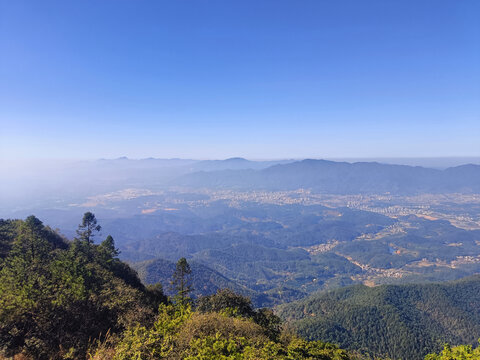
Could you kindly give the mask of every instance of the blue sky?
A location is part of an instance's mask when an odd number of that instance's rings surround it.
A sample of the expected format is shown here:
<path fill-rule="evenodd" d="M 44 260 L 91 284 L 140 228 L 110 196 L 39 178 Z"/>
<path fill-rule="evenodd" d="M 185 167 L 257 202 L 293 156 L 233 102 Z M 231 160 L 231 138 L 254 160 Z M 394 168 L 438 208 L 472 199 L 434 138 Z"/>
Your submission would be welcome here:
<path fill-rule="evenodd" d="M 0 158 L 66 158 L 151 157 L 225 158 L 238 155 L 250 158 L 480 156 L 480 0 L 329 1 L 123 1 L 44 1 L 0 0 Z"/>

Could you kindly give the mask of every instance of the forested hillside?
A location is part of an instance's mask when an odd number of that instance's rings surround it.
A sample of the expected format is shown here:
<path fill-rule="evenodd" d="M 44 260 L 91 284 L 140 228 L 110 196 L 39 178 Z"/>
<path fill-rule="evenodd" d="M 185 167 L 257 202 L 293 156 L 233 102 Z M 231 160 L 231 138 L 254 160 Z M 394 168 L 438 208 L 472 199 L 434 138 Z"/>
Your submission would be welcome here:
<path fill-rule="evenodd" d="M 118 252 L 111 236 L 95 241 L 100 229 L 94 214 L 87 212 L 84 216 L 73 241 L 66 240 L 32 215 L 25 220 L 0 220 L 0 359 L 14 357 L 18 359 L 215 359 L 297 359 L 346 360 L 359 358 L 328 343 L 305 341 L 284 329 L 279 318 L 269 309 L 254 309 L 250 300 L 229 290 L 219 290 L 216 295 L 204 296 L 194 302 L 190 297 L 194 275 L 185 258 L 180 259 L 172 268 L 171 283 L 175 295 L 167 299 L 158 283 L 146 288 L 131 268 L 117 258 Z"/>
<path fill-rule="evenodd" d="M 103 336 L 107 333 L 118 333 L 138 322 L 149 322 L 154 315 L 159 304 L 166 301 L 162 292 L 154 288 L 148 289 L 141 283 L 136 274 L 129 266 L 119 260 L 112 237 L 108 237 L 97 245 L 93 245 L 93 239 L 99 227 L 93 214 L 87 212 L 78 231 L 78 237 L 73 241 L 68 241 L 44 225 L 36 217 L 30 216 L 25 221 L 15 220 L 0 220 L 0 242 L 2 251 L 0 261 L 0 352 L 8 356 L 21 353 L 30 358 L 38 359 L 55 358 L 80 358 L 85 355 L 91 340 Z"/>
<path fill-rule="evenodd" d="M 197 298 L 203 295 L 209 295 L 215 293 L 221 289 L 230 289 L 239 294 L 247 296 L 253 300 L 255 305 L 263 301 L 257 293 L 225 277 L 216 271 L 202 264 L 195 262 L 191 262 L 192 276 L 192 297 Z M 164 284 L 168 284 L 175 269 L 175 262 L 162 259 L 156 259 L 134 264 L 133 268 L 137 271 L 139 276 L 143 283 L 148 284 L 154 284 L 159 283 Z M 170 286 L 165 286 L 164 291 L 166 295 L 174 296 L 174 291 Z"/>
<path fill-rule="evenodd" d="M 218 285 L 233 286 L 227 279 L 202 265 L 190 265 L 184 257 L 176 263 L 158 260 L 145 263 L 144 267 L 155 266 L 153 273 L 161 275 L 170 297 L 165 296 L 161 284 L 143 285 L 135 271 L 118 259 L 118 251 L 111 236 L 99 238 L 100 227 L 94 215 L 88 212 L 84 216 L 73 241 L 67 240 L 32 215 L 25 220 L 0 220 L 0 358 L 20 355 L 20 359 L 233 359 L 271 359 L 300 360 L 305 359 L 336 360 L 358 359 L 370 356 L 388 356 L 394 359 L 420 359 L 428 353 L 441 350 L 444 342 L 474 344 L 480 335 L 480 276 L 454 282 L 440 284 L 367 287 L 359 285 L 326 293 L 280 307 L 279 314 L 291 324 L 285 324 L 269 309 L 255 309 L 248 297 L 227 289 L 220 289 Z M 467 355 L 474 360 L 477 352 L 467 346 L 445 347 L 441 354 L 430 354 L 427 359 L 464 359 Z M 349 353 L 323 340 L 351 349 Z M 203 287 L 194 300 L 195 286 Z M 236 291 L 246 291 L 237 285 Z M 307 340 L 297 336 L 295 330 Z"/>
<path fill-rule="evenodd" d="M 386 355 L 394 359 L 422 359 L 427 353 L 440 350 L 446 342 L 456 344 L 463 343 L 475 345 L 480 337 L 480 276 L 474 276 L 466 279 L 445 283 L 398 285 L 387 285 L 371 288 L 361 285 L 357 285 L 313 296 L 306 299 L 279 307 L 278 312 L 281 317 L 290 322 L 300 334 L 311 340 L 320 339 L 336 343 L 345 348 L 358 350 L 373 355 Z"/>

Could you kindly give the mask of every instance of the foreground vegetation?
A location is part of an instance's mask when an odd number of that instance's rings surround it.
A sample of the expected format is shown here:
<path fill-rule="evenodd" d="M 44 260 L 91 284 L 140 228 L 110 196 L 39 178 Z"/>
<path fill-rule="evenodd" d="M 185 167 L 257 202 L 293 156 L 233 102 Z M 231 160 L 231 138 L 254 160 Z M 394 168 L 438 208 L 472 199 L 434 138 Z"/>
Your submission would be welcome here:
<path fill-rule="evenodd" d="M 7 357 L 18 356 L 29 359 L 161 359 L 352 359 L 351 355 L 333 345 L 317 341 L 307 342 L 282 329 L 279 318 L 269 309 L 254 310 L 249 299 L 224 289 L 216 295 L 201 298 L 194 304 L 188 296 L 191 289 L 188 279 L 191 271 L 185 259 L 181 259 L 173 276 L 172 286 L 178 293 L 174 299 L 166 299 L 160 286 L 144 287 L 132 269 L 117 258 L 118 252 L 110 235 L 98 245 L 93 241 L 100 229 L 93 214 L 86 213 L 73 241 L 66 240 L 32 216 L 24 220 L 0 220 L 0 353 Z"/>
<path fill-rule="evenodd" d="M 0 221 L 0 350 L 7 356 L 21 353 L 30 358 L 40 359 L 53 358 L 81 358 L 87 353 L 90 339 L 100 338 L 109 332 L 118 333 L 139 322 L 147 322 L 153 317 L 158 306 L 167 300 L 157 288 L 145 288 L 130 267 L 116 258 L 117 252 L 112 238 L 108 237 L 98 245 L 93 244 L 94 235 L 100 229 L 93 214 L 87 212 L 78 231 L 78 237 L 72 242 L 67 241 L 31 215 L 24 221 L 17 220 Z"/>
<path fill-rule="evenodd" d="M 249 307 L 248 302 L 234 300 L 238 296 L 234 295 L 225 301 L 221 300 L 215 302 L 223 303 L 220 311 L 192 311 L 191 306 L 173 305 L 161 305 L 153 326 L 147 327 L 139 324 L 129 328 L 118 338 L 108 338 L 99 346 L 93 355 L 93 359 L 158 359 L 162 358 L 173 359 L 272 359 L 329 359 L 346 360 L 354 358 L 345 351 L 337 348 L 336 346 L 318 341 L 311 342 L 303 340 L 289 333 L 280 331 L 279 324 L 273 314 L 262 312 L 255 312 L 250 307 L 246 313 L 241 310 Z M 225 293 L 221 292 L 213 297 L 225 298 Z"/>
<path fill-rule="evenodd" d="M 170 288 L 176 295 L 170 298 L 166 297 L 160 284 L 145 287 L 131 268 L 120 260 L 112 237 L 108 236 L 101 242 L 94 240 L 101 229 L 92 213 L 85 213 L 74 241 L 68 241 L 32 215 L 25 220 L 0 220 L 0 358 L 37 359 L 147 360 L 152 359 L 221 359 L 350 360 L 364 358 L 359 355 L 318 340 L 304 340 L 283 324 L 271 309 L 254 309 L 249 298 L 225 289 L 211 295 L 192 300 L 192 270 L 184 257 L 178 261 L 172 274 Z M 467 346 L 447 347 L 441 353 L 427 355 L 427 360 L 479 359 L 479 350 Z M 372 313 L 367 327 L 355 330 L 359 335 L 368 333 L 379 338 L 378 347 L 384 345 L 387 353 L 390 345 L 384 334 L 373 329 L 383 326 L 381 320 Z M 384 331 L 401 330 L 404 323 L 391 306 L 391 318 Z M 444 317 L 449 321 L 465 321 L 464 314 L 444 308 Z M 362 307 L 344 305 L 343 309 L 346 319 L 354 312 L 362 315 Z M 474 295 L 462 303 L 464 310 L 479 301 Z M 319 328 L 313 326 L 298 328 L 309 337 Z M 335 303 L 342 304 L 349 294 L 334 293 L 328 296 L 338 297 Z M 418 358 L 420 353 L 396 355 L 392 358 Z M 392 302 L 399 294 L 387 291 Z M 375 306 L 375 296 L 364 298 Z M 348 334 L 339 328 L 338 334 L 348 339 Z M 469 321 L 474 324 L 478 316 L 473 313 Z M 411 341 L 402 337 L 403 333 L 398 331 L 399 341 Z M 470 289 L 478 295 L 477 288 L 470 285 Z M 336 342 L 341 343 L 344 339 L 336 337 Z M 452 329 L 459 327 L 451 322 Z M 433 303 L 424 302 L 426 307 Z M 471 326 L 468 331 L 474 335 Z"/>
<path fill-rule="evenodd" d="M 480 360 L 480 347 L 473 349 L 471 345 L 463 345 L 452 347 L 446 343 L 443 350 L 438 354 L 430 354 L 425 357 L 425 360 Z"/>

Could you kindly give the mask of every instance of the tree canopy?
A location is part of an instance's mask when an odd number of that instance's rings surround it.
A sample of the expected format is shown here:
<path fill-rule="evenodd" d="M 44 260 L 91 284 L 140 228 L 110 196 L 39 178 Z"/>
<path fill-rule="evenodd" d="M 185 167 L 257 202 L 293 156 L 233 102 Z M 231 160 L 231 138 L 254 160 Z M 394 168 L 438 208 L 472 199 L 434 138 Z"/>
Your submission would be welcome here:
<path fill-rule="evenodd" d="M 0 264 L 0 353 L 9 356 L 20 353 L 29 358 L 39 359 L 84 357 L 91 339 L 100 338 L 108 333 L 119 333 L 132 324 L 152 317 L 160 300 L 164 300 L 162 294 L 151 292 L 143 286 L 134 272 L 117 258 L 113 238 L 109 237 L 99 245 L 92 244 L 90 230 L 99 228 L 93 215 L 85 216 L 87 229 L 84 237 L 71 242 L 65 241 L 62 237 L 43 225 L 41 221 L 32 215 L 24 221 L 4 222 L 0 225 L 1 229 L 0 234 L 8 233 L 9 237 L 3 236 L 0 242 L 6 244 L 10 250 L 3 255 Z"/>

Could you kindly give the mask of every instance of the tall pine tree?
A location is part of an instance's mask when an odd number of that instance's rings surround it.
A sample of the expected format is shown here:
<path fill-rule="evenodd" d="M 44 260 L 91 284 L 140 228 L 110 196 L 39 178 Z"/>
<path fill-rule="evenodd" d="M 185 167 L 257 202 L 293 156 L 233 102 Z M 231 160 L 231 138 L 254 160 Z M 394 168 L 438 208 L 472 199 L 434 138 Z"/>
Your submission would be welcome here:
<path fill-rule="evenodd" d="M 178 260 L 173 276 L 171 283 L 172 287 L 177 293 L 175 299 L 182 307 L 186 305 L 191 301 L 189 295 L 193 288 L 191 282 L 191 269 L 186 259 L 183 257 Z"/>

